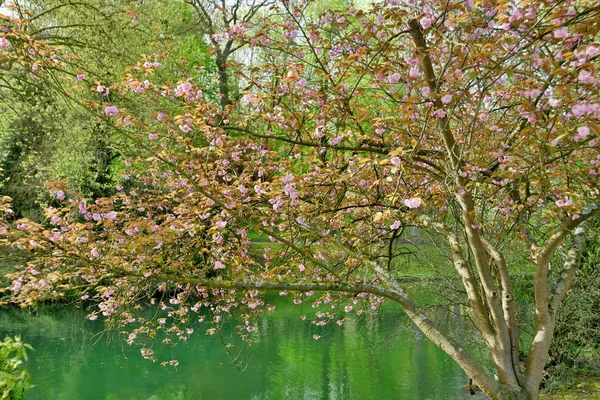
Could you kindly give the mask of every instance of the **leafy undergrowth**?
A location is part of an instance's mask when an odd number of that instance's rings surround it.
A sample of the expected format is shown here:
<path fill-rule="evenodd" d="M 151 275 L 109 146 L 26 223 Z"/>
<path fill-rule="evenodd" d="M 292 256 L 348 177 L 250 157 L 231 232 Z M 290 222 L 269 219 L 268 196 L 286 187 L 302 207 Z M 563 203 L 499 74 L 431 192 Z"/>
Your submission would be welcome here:
<path fill-rule="evenodd" d="M 580 377 L 576 378 L 576 382 L 565 387 L 561 387 L 549 393 L 542 393 L 539 400 L 600 400 L 600 377 L 596 376 L 594 377 Z"/>

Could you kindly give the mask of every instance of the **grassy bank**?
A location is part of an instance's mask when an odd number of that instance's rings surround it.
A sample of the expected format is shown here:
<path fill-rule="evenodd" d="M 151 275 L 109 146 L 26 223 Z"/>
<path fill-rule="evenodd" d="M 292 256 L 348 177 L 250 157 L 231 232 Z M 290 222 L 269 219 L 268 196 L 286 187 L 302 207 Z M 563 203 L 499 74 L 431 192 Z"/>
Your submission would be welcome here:
<path fill-rule="evenodd" d="M 542 393 L 540 396 L 540 400 L 600 400 L 600 377 L 575 377 L 575 383 L 566 387 L 562 387 L 550 393 Z"/>

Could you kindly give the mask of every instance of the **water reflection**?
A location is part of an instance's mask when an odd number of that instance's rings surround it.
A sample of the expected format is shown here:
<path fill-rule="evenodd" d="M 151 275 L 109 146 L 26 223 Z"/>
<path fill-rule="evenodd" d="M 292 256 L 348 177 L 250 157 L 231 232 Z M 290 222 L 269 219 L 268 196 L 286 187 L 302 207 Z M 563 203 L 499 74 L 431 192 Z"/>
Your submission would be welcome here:
<path fill-rule="evenodd" d="M 162 349 L 165 359 L 175 358 L 180 362 L 178 370 L 168 369 L 141 359 L 138 349 L 125 344 L 115 336 L 111 342 L 104 337 L 95 337 L 103 328 L 102 321 L 86 321 L 82 310 L 72 307 L 55 308 L 39 311 L 35 316 L 19 310 L 5 310 L 0 313 L 0 336 L 19 334 L 36 348 L 28 365 L 36 385 L 26 398 L 33 400 L 165 400 L 306 399 L 409 399 L 454 399 L 471 398 L 465 388 L 467 378 L 457 365 L 409 324 L 400 310 L 390 309 L 338 327 L 317 328 L 299 318 L 303 311 L 294 306 L 283 303 L 277 305 L 280 311 L 262 318 L 254 344 L 244 352 L 244 363 L 248 365 L 242 375 L 235 369 L 217 338 L 198 332 L 190 343 Z M 313 333 L 323 336 L 317 341 L 312 338 Z"/>

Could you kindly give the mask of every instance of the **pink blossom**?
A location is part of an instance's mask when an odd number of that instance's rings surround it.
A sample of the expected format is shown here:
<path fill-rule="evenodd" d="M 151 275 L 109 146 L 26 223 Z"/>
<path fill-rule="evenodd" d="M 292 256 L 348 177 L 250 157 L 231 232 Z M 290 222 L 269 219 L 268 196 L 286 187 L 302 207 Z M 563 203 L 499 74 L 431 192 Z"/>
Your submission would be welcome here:
<path fill-rule="evenodd" d="M 105 214 L 104 213 L 104 217 L 105 219 L 113 221 L 116 220 L 117 216 L 117 212 L 116 211 L 112 211 Z"/>
<path fill-rule="evenodd" d="M 301 88 L 305 88 L 307 84 L 307 82 L 305 78 L 301 78 L 296 84 L 296 87 Z"/>
<path fill-rule="evenodd" d="M 33 57 L 37 55 L 36 49 L 35 51 L 33 48 L 29 48 L 31 49 L 28 49 L 28 53 Z"/>
<path fill-rule="evenodd" d="M 315 334 L 314 336 L 313 334 L 313 338 L 314 340 L 318 340 L 322 337 L 319 335 Z"/>
<path fill-rule="evenodd" d="M 54 193 L 56 197 L 59 200 L 64 200 L 65 196 L 64 192 L 62 190 L 58 190 Z"/>
<path fill-rule="evenodd" d="M 225 269 L 225 265 L 219 261 L 216 261 L 214 265 L 214 269 Z"/>
<path fill-rule="evenodd" d="M 97 320 L 98 316 L 96 315 L 92 315 L 87 318 L 92 321 Z"/>
<path fill-rule="evenodd" d="M 192 88 L 192 84 L 189 82 L 185 82 L 183 83 L 178 85 L 175 91 L 175 95 L 178 96 L 180 96 L 184 94 L 189 94 L 189 93 Z"/>
<path fill-rule="evenodd" d="M 401 77 L 401 74 L 397 72 L 396 72 L 393 74 L 388 76 L 387 79 L 390 84 L 395 84 L 400 81 Z"/>
<path fill-rule="evenodd" d="M 411 58 L 413 57 L 408 57 L 410 58 L 406 58 L 406 61 L 409 65 L 414 66 L 418 65 L 419 63 L 419 58 L 417 57 Z"/>
<path fill-rule="evenodd" d="M 78 74 L 76 77 L 76 79 L 78 82 L 84 80 L 85 78 L 85 74 L 81 73 L 82 74 Z"/>
<path fill-rule="evenodd" d="M 562 27 L 554 31 L 554 37 L 557 38 L 564 38 L 568 36 L 569 32 L 567 27 Z"/>
<path fill-rule="evenodd" d="M 596 81 L 595 80 L 592 74 L 586 70 L 581 70 L 578 76 L 578 79 L 581 83 L 586 84 L 592 84 Z"/>
<path fill-rule="evenodd" d="M 420 207 L 422 202 L 420 198 L 409 198 L 411 199 L 406 199 L 404 200 L 404 204 L 408 207 L 412 209 Z"/>
<path fill-rule="evenodd" d="M 573 205 L 572 198 L 571 198 L 567 196 L 565 199 L 560 199 L 556 201 L 556 205 L 559 207 L 567 207 Z"/>
<path fill-rule="evenodd" d="M 343 137 L 342 136 L 338 136 L 334 138 L 331 141 L 331 145 L 335 146 L 336 145 L 340 143 L 343 139 Z"/>
<path fill-rule="evenodd" d="M 432 23 L 431 18 L 427 17 L 425 17 L 420 20 L 420 23 L 423 29 L 428 29 L 431 25 Z"/>
<path fill-rule="evenodd" d="M 300 272 L 304 272 L 305 270 L 305 266 L 302 264 L 301 263 L 298 267 L 298 268 Z"/>
<path fill-rule="evenodd" d="M 37 64 L 33 64 L 31 68 L 32 72 L 36 72 L 39 68 L 39 65 Z"/>
<path fill-rule="evenodd" d="M 576 137 L 580 140 L 584 140 L 588 135 L 589 137 L 590 131 L 589 127 L 585 126 L 584 126 L 577 128 L 577 133 Z"/>
<path fill-rule="evenodd" d="M 576 220 L 580 218 L 580 215 L 578 214 L 573 214 L 572 216 L 572 220 Z"/>
<path fill-rule="evenodd" d="M 150 140 L 154 141 L 158 139 L 158 135 L 153 133 L 152 133 L 148 135 L 149 140 Z"/>
<path fill-rule="evenodd" d="M 3 47 L 7 47 L 11 44 L 10 43 L 5 37 L 1 37 L 0 40 L 0 46 Z"/>
<path fill-rule="evenodd" d="M 599 47 L 594 46 L 590 46 L 586 48 L 586 52 L 585 52 L 588 57 L 591 58 L 599 54 L 600 54 L 600 49 L 597 48 Z"/>
<path fill-rule="evenodd" d="M 99 252 L 97 248 L 95 247 L 94 247 L 91 252 L 92 256 L 97 257 L 99 257 Z"/>
<path fill-rule="evenodd" d="M 524 91 L 522 93 L 523 96 L 534 98 L 538 97 L 541 93 L 540 89 L 535 88 L 530 90 Z"/>
<path fill-rule="evenodd" d="M 452 100 L 452 96 L 451 94 L 447 94 L 441 97 L 442 104 L 449 104 Z"/>
<path fill-rule="evenodd" d="M 115 106 L 106 106 L 104 110 L 104 111 L 107 116 L 111 116 L 118 115 L 119 113 L 119 111 L 117 107 Z"/>
<path fill-rule="evenodd" d="M 573 115 L 579 118 L 583 116 L 588 112 L 588 108 L 586 105 L 580 104 L 575 104 L 571 109 Z"/>
<path fill-rule="evenodd" d="M 22 287 L 22 283 L 19 281 L 15 281 L 12 288 L 14 294 L 18 294 Z"/>
<path fill-rule="evenodd" d="M 446 113 L 444 109 L 439 109 L 435 111 L 434 110 L 433 115 L 439 118 L 444 118 L 446 115 Z"/>
<path fill-rule="evenodd" d="M 399 228 L 400 228 L 401 224 L 402 223 L 398 220 L 395 221 L 390 225 L 390 229 L 395 230 Z"/>
<path fill-rule="evenodd" d="M 347 307 L 346 305 L 344 309 L 345 311 L 346 312 L 351 312 L 353 308 L 351 305 L 347 305 Z"/>
<path fill-rule="evenodd" d="M 296 220 L 299 224 L 303 224 L 305 221 L 305 217 L 303 216 L 298 216 L 296 219 Z"/>
<path fill-rule="evenodd" d="M 167 118 L 168 116 L 168 115 L 161 112 L 159 112 L 157 116 L 157 120 L 161 121 Z"/>
<path fill-rule="evenodd" d="M 186 124 L 182 124 L 184 125 L 179 125 L 179 127 L 182 131 L 187 133 L 188 132 L 191 130 L 190 126 Z"/>
<path fill-rule="evenodd" d="M 179 85 L 178 84 L 178 89 L 179 89 L 184 92 L 189 92 L 192 88 L 192 84 L 189 82 L 185 82 Z"/>
<path fill-rule="evenodd" d="M 419 78 L 422 74 L 422 73 L 419 67 L 415 65 L 416 66 L 412 66 L 409 71 L 409 76 L 412 78 Z"/>

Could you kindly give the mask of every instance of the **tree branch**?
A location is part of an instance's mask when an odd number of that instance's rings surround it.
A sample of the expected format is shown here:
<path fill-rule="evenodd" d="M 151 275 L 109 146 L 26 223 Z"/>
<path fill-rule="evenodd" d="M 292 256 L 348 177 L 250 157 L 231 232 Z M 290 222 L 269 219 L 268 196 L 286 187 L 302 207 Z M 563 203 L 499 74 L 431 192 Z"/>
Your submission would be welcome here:
<path fill-rule="evenodd" d="M 448 117 L 437 118 L 438 130 L 446 148 L 448 159 L 451 169 L 450 173 L 454 175 L 457 188 L 456 198 L 461 206 L 464 225 L 468 243 L 474 258 L 484 291 L 486 301 L 490 311 L 495 326 L 496 340 L 495 346 L 490 347 L 491 352 L 494 357 L 501 380 L 511 385 L 517 385 L 517 379 L 510 362 L 511 357 L 503 357 L 502 354 L 510 355 L 510 338 L 509 331 L 503 316 L 501 300 L 498 296 L 498 292 L 489 268 L 488 256 L 483 243 L 481 232 L 476 227 L 476 222 L 474 218 L 475 208 L 472 196 L 467 187 L 467 181 L 458 173 L 463 163 L 459 156 L 454 136 L 450 128 L 450 122 Z M 424 78 L 432 94 L 435 107 L 442 110 L 444 106 L 439 94 L 440 85 L 436 77 L 426 41 L 421 28 L 419 21 L 413 19 L 409 21 L 410 33 L 416 46 L 421 66 L 424 73 Z"/>

